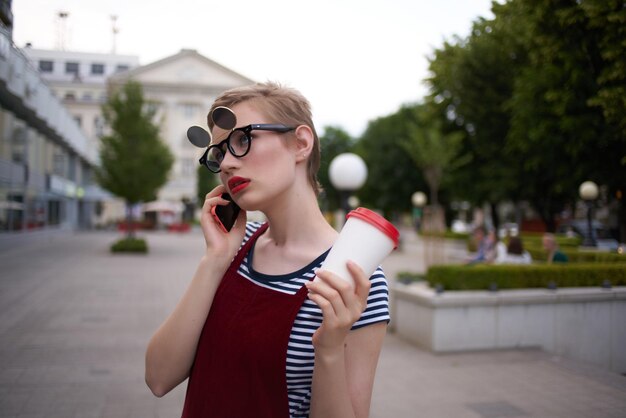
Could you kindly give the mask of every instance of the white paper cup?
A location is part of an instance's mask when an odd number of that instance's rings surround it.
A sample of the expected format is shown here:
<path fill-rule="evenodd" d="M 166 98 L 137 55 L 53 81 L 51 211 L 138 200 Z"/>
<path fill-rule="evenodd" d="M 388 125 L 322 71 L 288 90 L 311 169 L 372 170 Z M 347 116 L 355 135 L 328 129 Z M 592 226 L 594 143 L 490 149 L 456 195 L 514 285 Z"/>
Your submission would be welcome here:
<path fill-rule="evenodd" d="M 395 227 L 383 217 L 368 209 L 360 207 L 350 212 L 338 238 L 331 249 L 320 269 L 331 271 L 354 286 L 353 278 L 347 268 L 346 261 L 351 260 L 360 266 L 368 277 L 372 275 L 380 264 L 398 245 L 399 233 Z"/>

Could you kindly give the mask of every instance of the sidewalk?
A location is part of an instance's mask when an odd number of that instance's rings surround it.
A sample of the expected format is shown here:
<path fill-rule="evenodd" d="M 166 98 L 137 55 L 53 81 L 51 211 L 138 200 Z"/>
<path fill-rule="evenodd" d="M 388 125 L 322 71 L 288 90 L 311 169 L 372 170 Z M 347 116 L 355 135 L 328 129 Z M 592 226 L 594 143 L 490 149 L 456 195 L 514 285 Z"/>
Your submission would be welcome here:
<path fill-rule="evenodd" d="M 160 400 L 153 397 L 143 382 L 144 352 L 148 339 L 177 302 L 193 272 L 202 253 L 203 239 L 198 230 L 188 234 L 151 233 L 147 236 L 151 250 L 148 256 L 110 255 L 107 246 L 119 236 L 111 232 L 54 234 L 40 240 L 26 240 L 0 248 L 0 417 L 130 417 L 180 417 L 185 389 L 184 384 Z M 376 378 L 371 415 L 376 418 L 399 417 L 487 418 L 510 417 L 626 417 L 626 378 L 535 350 L 517 350 L 437 355 L 418 349 L 390 333 L 386 339 Z M 409 234 L 402 251 L 395 253 L 383 265 L 390 278 L 399 270 L 423 270 L 424 257 L 419 240 Z M 457 257 L 460 250 L 446 248 L 445 253 Z"/>

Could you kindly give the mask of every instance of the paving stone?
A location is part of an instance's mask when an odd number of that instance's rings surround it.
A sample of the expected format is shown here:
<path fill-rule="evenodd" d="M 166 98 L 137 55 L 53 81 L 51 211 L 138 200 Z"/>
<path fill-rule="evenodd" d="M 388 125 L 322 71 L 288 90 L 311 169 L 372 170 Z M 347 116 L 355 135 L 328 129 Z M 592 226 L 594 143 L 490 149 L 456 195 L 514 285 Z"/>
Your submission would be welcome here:
<path fill-rule="evenodd" d="M 522 409 L 517 407 L 506 401 L 493 401 L 489 402 L 480 402 L 467 404 L 467 407 L 477 413 L 483 418 L 495 418 L 518 417 L 524 417 L 528 416 L 528 413 Z"/>
<path fill-rule="evenodd" d="M 6 246 L 6 240 L 0 241 L 0 417 L 96 417 L 100 418 L 177 417 L 182 409 L 186 387 L 184 383 L 162 398 L 155 398 L 144 383 L 144 354 L 148 339 L 177 303 L 194 271 L 203 251 L 203 239 L 199 230 L 180 235 L 158 232 L 147 235 L 151 251 L 148 256 L 110 255 L 107 246 L 119 236 L 110 232 L 59 234 L 39 242 L 22 239 L 18 245 Z M 372 418 L 439 417 L 469 418 L 529 416 L 542 418 L 581 417 L 607 418 L 626 417 L 626 378 L 585 364 L 574 362 L 536 350 L 510 350 L 436 355 L 418 348 L 388 333 L 377 371 L 371 410 Z M 403 252 L 395 252 L 382 264 L 390 280 L 401 270 L 419 270 L 424 268 L 419 241 L 407 233 L 403 243 Z M 460 250 L 456 248 L 446 252 L 457 258 Z"/>

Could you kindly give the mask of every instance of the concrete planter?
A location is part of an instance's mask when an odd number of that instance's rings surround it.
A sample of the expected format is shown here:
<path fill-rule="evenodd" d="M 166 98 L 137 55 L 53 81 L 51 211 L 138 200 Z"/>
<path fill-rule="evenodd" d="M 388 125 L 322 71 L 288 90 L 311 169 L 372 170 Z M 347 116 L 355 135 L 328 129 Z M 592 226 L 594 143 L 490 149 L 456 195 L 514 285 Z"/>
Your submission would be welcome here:
<path fill-rule="evenodd" d="M 541 289 L 509 290 L 493 292 L 479 291 L 453 291 L 437 294 L 431 289 L 416 285 L 398 285 L 392 288 L 393 328 L 400 336 L 434 352 L 445 352 L 471 350 L 539 347 L 549 352 L 588 362 L 619 373 L 626 373 L 626 286 L 609 289 L 589 288 L 564 288 L 553 291 Z"/>

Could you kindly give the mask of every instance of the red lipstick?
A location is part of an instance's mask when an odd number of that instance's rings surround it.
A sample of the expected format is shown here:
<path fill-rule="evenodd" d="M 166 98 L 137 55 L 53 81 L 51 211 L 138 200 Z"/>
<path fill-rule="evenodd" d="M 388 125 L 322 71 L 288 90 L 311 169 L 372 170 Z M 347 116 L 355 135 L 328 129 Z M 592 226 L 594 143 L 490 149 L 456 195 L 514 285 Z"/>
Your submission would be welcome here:
<path fill-rule="evenodd" d="M 249 179 L 244 178 L 236 176 L 228 180 L 228 186 L 232 195 L 234 195 L 238 193 L 244 189 L 249 185 L 250 181 Z"/>

